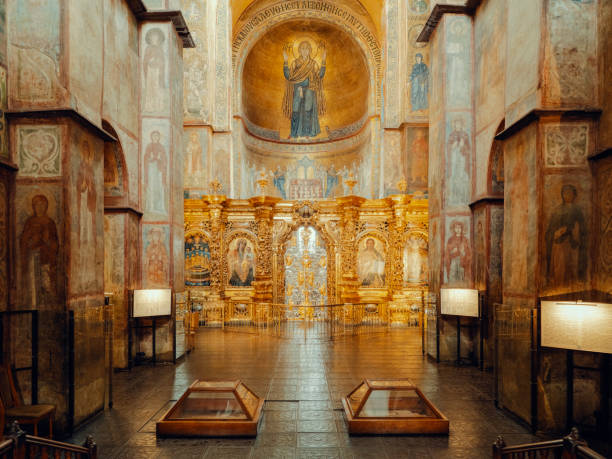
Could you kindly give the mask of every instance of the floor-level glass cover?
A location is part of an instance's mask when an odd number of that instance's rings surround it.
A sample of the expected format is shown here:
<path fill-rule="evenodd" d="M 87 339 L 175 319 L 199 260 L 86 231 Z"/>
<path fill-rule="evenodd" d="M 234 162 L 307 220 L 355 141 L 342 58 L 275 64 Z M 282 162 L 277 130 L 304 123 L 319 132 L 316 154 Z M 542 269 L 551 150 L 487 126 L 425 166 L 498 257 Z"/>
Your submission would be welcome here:
<path fill-rule="evenodd" d="M 201 420 L 240 419 L 246 420 L 247 416 L 236 399 L 233 392 L 194 391 L 190 393 L 186 397 L 166 419 L 171 420 L 188 419 Z"/>
<path fill-rule="evenodd" d="M 358 417 L 401 417 L 405 418 L 410 417 L 437 417 L 434 413 L 423 401 L 415 390 L 412 389 L 408 390 L 373 390 L 364 405 Z"/>

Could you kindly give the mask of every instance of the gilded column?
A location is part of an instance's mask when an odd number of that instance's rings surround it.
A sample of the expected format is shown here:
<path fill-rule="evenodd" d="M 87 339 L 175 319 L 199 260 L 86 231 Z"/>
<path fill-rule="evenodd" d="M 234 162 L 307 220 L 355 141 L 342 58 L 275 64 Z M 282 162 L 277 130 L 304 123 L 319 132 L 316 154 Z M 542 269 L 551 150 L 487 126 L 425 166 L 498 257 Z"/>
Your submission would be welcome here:
<path fill-rule="evenodd" d="M 255 277 L 253 284 L 255 290 L 254 297 L 254 301 L 265 303 L 273 302 L 273 225 L 274 205 L 282 199 L 265 196 L 250 198 L 249 201 L 255 209 L 255 218 L 257 231 L 258 245 L 256 256 Z"/>
<path fill-rule="evenodd" d="M 339 281 L 340 291 L 340 301 L 347 303 L 359 302 L 358 290 L 359 284 L 356 265 L 357 261 L 357 250 L 356 243 L 357 223 L 359 219 L 359 208 L 366 199 L 356 196 L 351 195 L 337 198 L 338 207 L 342 210 L 341 219 L 342 233 L 340 243 L 340 261 L 341 273 Z"/>
<path fill-rule="evenodd" d="M 405 194 L 389 196 L 393 203 L 393 212 L 394 216 L 392 222 L 392 229 L 390 233 L 390 247 L 392 251 L 391 265 L 390 276 L 391 274 L 390 284 L 394 299 L 401 297 L 404 285 L 403 276 L 403 263 L 402 259 L 403 245 L 403 236 L 408 223 L 407 218 L 411 200 L 411 196 Z"/>
<path fill-rule="evenodd" d="M 224 289 L 222 268 L 223 264 L 223 249 L 222 244 L 225 225 L 223 211 L 223 205 L 226 200 L 226 196 L 220 195 L 210 195 L 203 198 L 208 205 L 208 209 L 210 217 L 211 233 L 210 249 L 211 255 L 211 284 L 212 296 L 218 299 L 222 299 Z"/>

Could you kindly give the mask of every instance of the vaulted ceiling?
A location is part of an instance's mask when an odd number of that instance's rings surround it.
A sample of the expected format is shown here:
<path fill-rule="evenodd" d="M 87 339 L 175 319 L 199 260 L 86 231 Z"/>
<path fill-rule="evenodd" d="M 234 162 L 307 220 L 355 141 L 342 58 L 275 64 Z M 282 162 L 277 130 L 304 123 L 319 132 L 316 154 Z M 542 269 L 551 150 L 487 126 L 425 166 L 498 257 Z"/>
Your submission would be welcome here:
<path fill-rule="evenodd" d="M 384 0 L 330 0 L 331 3 L 338 4 L 345 4 L 350 7 L 354 4 L 358 4 L 361 8 L 365 9 L 370 16 L 376 28 L 379 38 L 381 35 L 381 22 L 382 12 L 384 5 Z M 258 0 L 231 0 L 233 24 L 235 24 L 244 11 L 252 4 L 258 2 Z"/>

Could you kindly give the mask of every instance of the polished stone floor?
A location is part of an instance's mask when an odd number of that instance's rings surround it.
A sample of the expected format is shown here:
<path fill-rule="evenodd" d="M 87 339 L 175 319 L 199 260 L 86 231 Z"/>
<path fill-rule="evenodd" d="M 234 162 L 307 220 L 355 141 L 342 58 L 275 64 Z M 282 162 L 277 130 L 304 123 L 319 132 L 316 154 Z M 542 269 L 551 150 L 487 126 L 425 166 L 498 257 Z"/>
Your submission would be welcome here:
<path fill-rule="evenodd" d="M 130 372 L 116 374 L 114 381 L 114 406 L 77 432 L 71 441 L 81 443 L 89 432 L 94 435 L 102 458 L 387 458 L 468 458 L 491 457 L 491 446 L 497 435 L 502 433 L 508 445 L 527 442 L 537 439 L 493 405 L 493 376 L 474 368 L 432 363 L 422 356 L 418 331 L 394 330 L 384 334 L 343 338 L 333 342 L 298 339 L 285 339 L 217 330 L 203 330 L 198 333 L 196 349 L 175 366 L 138 367 Z M 240 378 L 259 395 L 267 399 L 257 439 L 156 439 L 155 421 L 193 380 L 198 378 Z M 388 378 L 411 378 L 425 394 L 450 419 L 450 436 L 348 436 L 340 400 L 365 377 Z"/>

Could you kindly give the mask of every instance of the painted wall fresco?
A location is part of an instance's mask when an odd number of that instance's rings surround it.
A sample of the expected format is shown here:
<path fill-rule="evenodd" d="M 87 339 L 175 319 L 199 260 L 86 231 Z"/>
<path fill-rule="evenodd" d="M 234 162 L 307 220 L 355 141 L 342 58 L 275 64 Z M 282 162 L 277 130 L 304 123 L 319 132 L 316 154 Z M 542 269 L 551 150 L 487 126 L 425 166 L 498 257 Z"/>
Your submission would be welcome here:
<path fill-rule="evenodd" d="M 359 146 L 355 149 L 349 149 L 345 151 L 309 154 L 275 153 L 249 149 L 244 156 L 241 173 L 242 177 L 241 189 L 243 198 L 263 193 L 256 182 L 263 176 L 268 180 L 268 184 L 265 188 L 265 194 L 280 197 L 284 199 L 320 199 L 333 198 L 349 194 L 350 189 L 346 182 L 353 179 L 357 181 L 354 191 L 355 194 L 367 197 L 371 197 L 372 175 L 373 171 L 368 157 L 363 156 L 367 151 L 365 146 Z"/>
<path fill-rule="evenodd" d="M 255 269 L 255 249 L 253 243 L 248 239 L 244 237 L 237 237 L 230 242 L 227 255 L 227 263 L 229 276 L 228 279 L 228 285 L 234 287 L 250 287 L 254 279 Z"/>
<path fill-rule="evenodd" d="M 597 29 L 598 1 L 554 0 L 547 0 L 546 5 L 546 20 L 543 77 L 543 88 L 544 104 L 548 106 L 557 106 L 592 105 L 596 103 L 596 92 L 598 63 L 597 62 Z"/>
<path fill-rule="evenodd" d="M 215 78 L 214 82 L 215 86 L 214 99 L 214 114 L 213 123 L 216 130 L 223 130 L 228 131 L 231 126 L 230 114 L 231 104 L 230 96 L 231 90 L 231 69 L 232 71 L 230 45 L 231 17 L 229 0 L 217 0 L 215 19 L 215 61 L 214 74 Z"/>
<path fill-rule="evenodd" d="M 502 274 L 503 242 L 504 220 L 504 208 L 501 206 L 492 206 L 490 209 L 490 221 L 489 232 L 490 236 L 489 245 L 489 298 L 494 302 L 502 302 Z"/>
<path fill-rule="evenodd" d="M 597 202 L 597 216 L 595 225 L 595 229 L 597 236 L 597 254 L 595 262 L 595 278 L 596 288 L 602 291 L 606 291 L 612 294 L 612 195 L 609 190 L 612 190 L 612 160 L 598 164 L 596 176 Z"/>
<path fill-rule="evenodd" d="M 403 157 L 405 164 L 405 174 L 408 185 L 408 192 L 419 190 L 427 191 L 428 183 L 428 157 L 429 147 L 428 128 L 422 127 L 416 127 L 414 128 L 406 128 L 404 131 L 404 143 L 405 153 Z"/>
<path fill-rule="evenodd" d="M 144 39 L 142 45 L 144 48 L 144 54 L 142 60 L 142 78 L 143 98 L 142 107 L 143 113 L 151 115 L 168 114 L 169 106 L 169 101 L 168 84 L 169 79 L 168 52 L 168 29 L 166 24 L 160 25 L 157 23 L 149 23 L 142 27 L 141 34 Z"/>
<path fill-rule="evenodd" d="M 589 149 L 589 125 L 585 123 L 560 123 L 562 124 L 546 125 L 544 128 L 544 137 L 545 167 L 585 167 L 587 164 L 587 157 Z"/>
<path fill-rule="evenodd" d="M 210 123 L 209 79 L 209 56 L 207 14 L 207 4 L 197 0 L 183 0 L 181 8 L 197 48 L 184 50 L 184 116 L 185 122 L 201 122 Z"/>
<path fill-rule="evenodd" d="M 209 241 L 208 237 L 203 232 L 191 232 L 186 235 L 184 244 L 185 274 L 185 285 L 190 286 L 210 286 L 211 282 L 211 257 Z"/>
<path fill-rule="evenodd" d="M 184 178 L 185 176 L 184 184 L 186 189 L 197 188 L 206 191 L 207 187 L 211 180 L 209 176 L 210 167 L 209 164 L 209 143 L 210 135 L 208 129 L 204 128 L 186 127 L 184 131 Z"/>
<path fill-rule="evenodd" d="M 384 117 L 384 128 L 395 128 L 399 127 L 401 120 L 400 114 L 401 110 L 401 99 L 402 87 L 399 76 L 402 72 L 399 70 L 402 62 L 402 55 L 400 47 L 405 41 L 400 35 L 403 7 L 400 0 L 391 0 L 386 3 L 386 13 L 383 17 L 385 22 L 385 29 L 387 32 L 387 38 L 384 49 L 386 73 L 385 72 Z"/>
<path fill-rule="evenodd" d="M 460 15 L 449 15 L 445 20 L 446 57 L 445 61 L 446 67 L 446 103 L 449 108 L 463 108 L 470 107 L 472 102 L 471 98 L 472 94 L 471 87 L 472 58 L 471 49 L 471 23 L 469 17 Z"/>
<path fill-rule="evenodd" d="M 467 286 L 471 283 L 472 275 L 472 258 L 473 256 L 471 244 L 470 224 L 469 217 L 458 216 L 453 218 L 447 216 L 445 229 L 446 239 L 444 250 L 444 279 L 445 283 L 459 286 Z"/>
<path fill-rule="evenodd" d="M 103 69 L 103 61 L 104 22 L 103 5 L 107 2 L 98 0 L 87 2 L 73 1 L 69 1 L 70 20 L 66 22 L 68 29 L 67 43 L 70 47 L 67 57 L 71 106 L 77 111 L 97 123 L 101 122 L 101 110 L 104 74 Z"/>
<path fill-rule="evenodd" d="M 146 225 L 142 225 L 143 257 L 142 261 L 143 271 L 143 288 L 158 288 L 169 287 L 170 281 L 170 250 L 169 227 L 161 225 Z"/>
<path fill-rule="evenodd" d="M 42 4 L 36 0 L 26 0 L 9 4 L 10 29 L 9 58 L 9 67 L 15 71 L 11 73 L 10 86 L 10 98 L 17 106 L 25 104 L 39 106 L 50 105 L 60 100 L 65 93 L 62 83 L 61 54 L 62 13 L 59 4 L 54 2 L 46 2 Z"/>
<path fill-rule="evenodd" d="M 503 146 L 500 141 L 494 141 L 491 148 L 490 167 L 490 182 L 491 192 L 497 194 L 503 194 L 504 188 L 504 165 Z"/>
<path fill-rule="evenodd" d="M 384 169 L 384 196 L 398 193 L 398 183 L 402 180 L 406 180 L 406 162 L 404 159 L 405 155 L 402 150 L 402 132 L 399 130 L 393 130 L 389 129 L 384 132 L 383 138 L 384 146 L 383 171 Z"/>
<path fill-rule="evenodd" d="M 581 180 L 578 176 L 573 178 L 554 175 L 549 175 L 544 178 L 544 195 L 543 202 L 548 204 L 543 206 L 544 214 L 543 238 L 544 258 L 542 265 L 543 292 L 548 293 L 556 293 L 586 290 L 590 279 L 589 272 L 589 259 L 591 234 L 590 225 L 591 190 L 587 180 Z"/>
<path fill-rule="evenodd" d="M 127 131 L 135 138 L 138 134 L 138 124 L 140 81 L 138 56 L 139 48 L 137 23 L 126 2 L 119 0 L 109 0 L 103 2 L 104 23 L 104 65 L 103 72 L 104 82 L 102 106 L 102 115 L 104 119 L 110 122 L 120 136 L 122 131 Z M 128 151 L 124 139 L 121 138 L 124 150 Z M 134 171 L 137 173 L 138 167 Z"/>
<path fill-rule="evenodd" d="M 542 2 L 534 2 L 530 0 L 514 0 L 508 9 L 507 14 L 506 69 L 505 86 L 506 125 L 509 126 L 534 107 L 536 103 L 535 95 L 539 82 L 539 54 L 541 39 Z"/>
<path fill-rule="evenodd" d="M 482 207 L 474 211 L 473 217 L 474 239 L 474 264 L 474 288 L 481 290 L 485 290 L 487 285 L 488 272 L 487 253 L 487 245 L 485 235 L 487 232 L 487 213 L 486 208 Z"/>
<path fill-rule="evenodd" d="M 9 226 L 8 215 L 9 212 L 8 203 L 9 196 L 8 191 L 8 182 L 4 175 L 0 175 L 0 310 L 6 310 L 8 305 L 8 260 Z"/>
<path fill-rule="evenodd" d="M 474 84 L 475 122 L 477 131 L 491 123 L 498 124 L 504 115 L 504 89 L 506 45 L 506 14 L 507 2 L 499 1 L 483 2 L 474 20 L 475 67 Z"/>
<path fill-rule="evenodd" d="M 103 141 L 84 130 L 75 126 L 71 129 L 70 144 L 71 155 L 70 168 L 69 204 L 70 208 L 70 246 L 71 252 L 69 286 L 71 295 L 95 292 L 99 294 L 103 291 L 103 267 L 104 253 L 103 216 Z"/>
<path fill-rule="evenodd" d="M 386 249 L 384 243 L 374 236 L 367 235 L 358 242 L 357 263 L 357 272 L 359 283 L 364 287 L 380 288 L 386 286 L 385 267 Z"/>
<path fill-rule="evenodd" d="M 18 164 L 20 168 L 19 176 L 42 177 L 53 177 L 61 175 L 61 145 L 60 140 L 61 130 L 60 126 L 18 126 L 16 130 L 17 144 Z"/>
<path fill-rule="evenodd" d="M 612 148 L 612 72 L 604 70 L 612 68 L 612 56 L 608 53 L 604 53 L 599 58 L 601 62 L 598 75 L 599 83 L 598 91 L 602 110 L 598 125 L 598 136 L 599 148 Z M 598 42 L 601 49 L 610 49 L 612 46 L 612 5 L 608 2 L 599 2 L 598 23 Z"/>
<path fill-rule="evenodd" d="M 302 226 L 292 233 L 284 257 L 285 275 L 285 304 L 296 305 L 310 305 L 327 304 L 327 252 L 325 243 L 315 228 Z"/>
<path fill-rule="evenodd" d="M 1 0 L 0 3 L 0 64 L 7 65 L 7 35 L 6 12 L 6 0 Z"/>
<path fill-rule="evenodd" d="M 446 126 L 447 137 L 446 138 L 446 177 L 444 193 L 445 199 L 445 206 L 465 206 L 471 201 L 471 172 L 472 162 L 471 117 L 466 113 L 449 113 Z"/>
<path fill-rule="evenodd" d="M 429 275 L 428 244 L 426 236 L 420 233 L 414 232 L 408 235 L 402 252 L 403 272 L 403 280 L 405 286 L 416 283 L 422 283 L 427 284 Z"/>
<path fill-rule="evenodd" d="M 9 159 L 8 142 L 8 131 L 5 113 L 8 107 L 7 80 L 7 73 L 5 68 L 0 67 L 0 159 Z M 3 4 L 0 4 L 0 24 L 2 24 Z M 0 50 L 2 49 L 1 41 L 3 34 L 3 30 L 0 34 Z"/>
<path fill-rule="evenodd" d="M 146 118 L 142 122 L 143 144 L 145 145 L 143 153 L 142 176 L 144 218 L 148 220 L 167 220 L 169 213 L 170 196 L 169 198 L 170 184 L 169 170 L 170 130 L 167 121 L 150 119 Z"/>
<path fill-rule="evenodd" d="M 173 262 L 172 271 L 173 276 L 172 283 L 174 289 L 177 294 L 184 291 L 186 267 L 185 265 L 184 248 L 185 244 L 184 227 L 183 225 L 173 225 L 172 230 L 172 258 Z"/>
<path fill-rule="evenodd" d="M 60 187 L 56 185 L 18 185 L 15 199 L 17 248 L 16 260 L 17 292 L 18 303 L 27 307 L 42 310 L 49 309 L 57 306 L 57 302 L 63 298 L 62 260 L 60 256 L 60 250 L 63 244 L 63 238 L 61 221 L 62 205 Z"/>
<path fill-rule="evenodd" d="M 115 368 L 125 368 L 127 364 L 127 289 L 131 287 L 128 282 L 126 265 L 135 265 L 139 263 L 127 263 L 126 250 L 131 242 L 126 241 L 127 235 L 127 225 L 126 216 L 122 214 L 105 214 L 104 219 L 104 292 L 112 292 L 113 296 L 111 301 L 113 314 L 113 364 Z M 128 260 L 136 260 L 139 258 L 135 257 Z M 138 244 L 132 244 L 137 248 Z"/>
<path fill-rule="evenodd" d="M 124 176 L 126 172 L 123 163 L 123 153 L 117 143 L 113 142 L 104 142 L 104 194 L 107 196 L 120 196 L 125 192 L 124 187 Z"/>
<path fill-rule="evenodd" d="M 503 278 L 504 302 L 508 293 L 526 294 L 534 292 L 535 246 L 535 238 L 529 235 L 535 234 L 537 209 L 535 169 L 536 141 L 536 126 L 531 125 L 504 142 L 505 185 L 504 192 L 505 219 L 504 224 L 503 259 L 504 273 Z"/>

